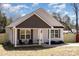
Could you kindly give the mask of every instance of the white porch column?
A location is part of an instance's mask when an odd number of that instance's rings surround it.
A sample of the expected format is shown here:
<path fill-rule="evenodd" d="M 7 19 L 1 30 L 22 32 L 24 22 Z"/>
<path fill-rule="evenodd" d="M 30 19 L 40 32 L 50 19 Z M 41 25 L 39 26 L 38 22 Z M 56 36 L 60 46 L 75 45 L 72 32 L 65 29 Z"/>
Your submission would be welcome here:
<path fill-rule="evenodd" d="M 40 28 L 38 33 L 39 37 L 39 45 L 41 45 L 42 41 L 42 30 Z"/>
<path fill-rule="evenodd" d="M 16 48 L 17 46 L 17 30 L 18 29 L 14 28 L 14 34 L 15 44 L 14 42 Z"/>
<path fill-rule="evenodd" d="M 51 29 L 49 29 L 49 45 L 51 45 Z"/>
<path fill-rule="evenodd" d="M 60 36 L 62 40 L 63 41 L 64 41 L 64 37 L 63 30 L 62 28 L 60 31 Z"/>

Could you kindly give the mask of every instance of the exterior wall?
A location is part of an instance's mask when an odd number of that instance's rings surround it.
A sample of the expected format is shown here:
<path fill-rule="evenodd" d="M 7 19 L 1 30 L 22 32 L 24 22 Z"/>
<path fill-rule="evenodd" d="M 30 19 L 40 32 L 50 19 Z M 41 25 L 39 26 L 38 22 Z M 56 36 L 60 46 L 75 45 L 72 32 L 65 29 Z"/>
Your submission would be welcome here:
<path fill-rule="evenodd" d="M 7 31 L 9 41 L 13 44 L 13 33 L 12 29 L 8 28 L 6 28 L 6 33 Z"/>
<path fill-rule="evenodd" d="M 49 41 L 48 34 L 48 29 L 42 29 L 43 37 L 42 44 L 44 42 L 48 42 Z M 52 30 L 60 29 L 60 38 L 51 38 L 51 40 L 56 41 L 64 41 L 63 34 L 63 28 L 56 28 Z M 38 30 L 40 29 L 33 29 L 33 43 L 37 43 L 39 38 L 38 34 Z"/>
<path fill-rule="evenodd" d="M 51 38 L 51 40 L 56 41 L 64 41 L 63 34 L 63 29 L 61 28 L 56 28 L 52 30 L 60 29 L 60 38 Z M 48 42 L 49 41 L 48 38 L 48 29 L 43 29 L 43 40 L 44 42 Z M 50 32 L 50 34 L 51 34 L 51 33 Z"/>
<path fill-rule="evenodd" d="M 6 33 L 7 31 L 8 38 L 12 44 L 15 44 L 15 33 L 13 28 L 9 29 L 11 28 L 6 28 Z"/>
<path fill-rule="evenodd" d="M 43 34 L 43 42 L 48 42 L 48 29 L 44 29 L 42 30 Z"/>
<path fill-rule="evenodd" d="M 37 43 L 38 41 L 38 29 L 33 29 L 33 43 Z"/>
<path fill-rule="evenodd" d="M 57 41 L 64 41 L 63 36 L 63 29 L 61 28 L 56 28 L 53 30 L 60 29 L 60 38 L 53 38 L 50 40 Z"/>
<path fill-rule="evenodd" d="M 14 29 L 7 28 L 6 31 L 8 35 L 9 39 L 12 44 L 15 44 L 15 33 Z M 38 36 L 39 29 L 33 29 L 33 43 L 38 43 L 39 41 L 39 34 Z M 48 33 L 48 29 L 40 29 L 42 30 L 43 38 L 42 43 L 45 42 L 49 42 Z M 61 28 L 55 28 L 52 30 L 60 29 L 60 38 L 53 38 L 50 40 L 57 41 L 61 41 L 59 40 L 64 41 L 63 36 L 63 29 Z M 50 34 L 51 34 L 51 33 L 50 32 Z"/>

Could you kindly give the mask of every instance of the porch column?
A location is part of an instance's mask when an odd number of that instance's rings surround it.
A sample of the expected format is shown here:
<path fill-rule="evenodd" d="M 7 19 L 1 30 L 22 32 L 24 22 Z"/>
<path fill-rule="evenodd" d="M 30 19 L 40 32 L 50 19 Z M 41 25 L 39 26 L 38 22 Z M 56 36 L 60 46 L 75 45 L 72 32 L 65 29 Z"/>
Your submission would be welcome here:
<path fill-rule="evenodd" d="M 63 41 L 64 41 L 63 34 L 63 29 L 61 29 L 60 32 L 60 36 L 62 40 Z"/>
<path fill-rule="evenodd" d="M 42 41 L 42 30 L 40 29 L 38 33 L 39 35 L 39 45 L 41 45 Z"/>
<path fill-rule="evenodd" d="M 51 45 L 51 29 L 49 29 L 49 45 Z"/>
<path fill-rule="evenodd" d="M 15 44 L 14 42 L 16 48 L 17 46 L 17 30 L 18 29 L 14 28 L 14 34 Z"/>

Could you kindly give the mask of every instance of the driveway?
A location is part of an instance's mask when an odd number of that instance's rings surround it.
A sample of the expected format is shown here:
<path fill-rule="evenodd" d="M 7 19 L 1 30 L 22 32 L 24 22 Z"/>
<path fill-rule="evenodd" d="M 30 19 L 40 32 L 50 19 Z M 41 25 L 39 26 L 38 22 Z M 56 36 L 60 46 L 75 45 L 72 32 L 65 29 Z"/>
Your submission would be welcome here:
<path fill-rule="evenodd" d="M 50 45 L 43 45 L 44 47 L 48 47 L 59 46 L 63 47 L 70 46 L 70 47 L 75 46 L 79 46 L 79 43 L 68 43 L 64 44 L 55 44 L 48 46 Z"/>

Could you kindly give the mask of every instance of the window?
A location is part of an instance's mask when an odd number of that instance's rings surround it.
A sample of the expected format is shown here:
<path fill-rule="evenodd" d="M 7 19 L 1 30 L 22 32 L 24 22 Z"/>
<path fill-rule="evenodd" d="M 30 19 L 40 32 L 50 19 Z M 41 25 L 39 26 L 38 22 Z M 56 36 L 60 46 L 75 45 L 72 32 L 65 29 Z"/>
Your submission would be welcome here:
<path fill-rule="evenodd" d="M 31 37 L 31 31 L 29 30 L 21 29 L 20 32 L 20 39 L 30 39 Z"/>
<path fill-rule="evenodd" d="M 30 39 L 31 37 L 30 38 L 31 35 L 31 31 L 30 30 L 26 30 L 26 39 Z"/>
<path fill-rule="evenodd" d="M 25 30 L 20 30 L 20 35 L 21 39 L 25 39 Z"/>
<path fill-rule="evenodd" d="M 51 38 L 54 38 L 54 30 L 51 30 Z"/>
<path fill-rule="evenodd" d="M 58 38 L 60 37 L 58 37 L 59 33 L 58 35 L 58 30 L 55 30 L 55 37 Z"/>
<path fill-rule="evenodd" d="M 60 38 L 60 29 L 58 30 L 51 30 L 51 38 Z"/>

